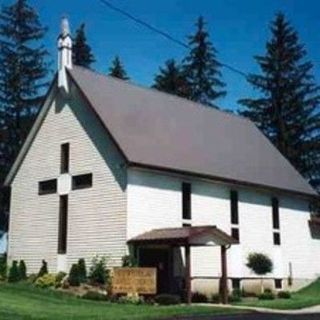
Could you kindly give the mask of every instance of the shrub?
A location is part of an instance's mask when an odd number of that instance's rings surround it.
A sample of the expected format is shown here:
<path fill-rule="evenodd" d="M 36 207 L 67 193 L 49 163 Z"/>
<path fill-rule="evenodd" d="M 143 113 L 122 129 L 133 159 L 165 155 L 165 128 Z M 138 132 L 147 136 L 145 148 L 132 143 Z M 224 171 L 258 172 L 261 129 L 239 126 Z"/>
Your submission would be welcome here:
<path fill-rule="evenodd" d="M 220 303 L 220 295 L 216 293 L 217 294 L 213 294 L 211 297 L 211 302 L 214 303 Z"/>
<path fill-rule="evenodd" d="M 133 294 L 129 295 L 129 294 L 125 296 L 121 296 L 118 300 L 118 303 L 127 304 L 132 304 L 137 305 L 144 304 L 144 299 L 137 294 Z"/>
<path fill-rule="evenodd" d="M 80 259 L 79 259 L 78 263 L 78 267 L 79 277 L 80 283 L 85 283 L 87 281 L 87 277 L 86 264 L 84 259 L 82 258 Z"/>
<path fill-rule="evenodd" d="M 180 297 L 176 295 L 164 294 L 160 294 L 155 297 L 155 302 L 160 305 L 175 305 L 181 303 L 181 301 Z"/>
<path fill-rule="evenodd" d="M 7 276 L 7 262 L 6 255 L 0 255 L 0 280 L 5 280 Z"/>
<path fill-rule="evenodd" d="M 242 294 L 240 289 L 235 289 L 231 292 L 233 293 L 229 296 L 229 302 L 240 302 L 241 300 L 241 298 Z"/>
<path fill-rule="evenodd" d="M 9 282 L 11 283 L 20 281 L 20 275 L 18 266 L 18 262 L 14 260 L 9 270 L 8 281 Z"/>
<path fill-rule="evenodd" d="M 78 264 L 73 264 L 71 267 L 69 274 L 68 280 L 70 285 L 75 287 L 80 285 L 80 277 L 79 268 Z"/>
<path fill-rule="evenodd" d="M 38 277 L 35 282 L 35 286 L 42 288 L 45 288 L 54 287 L 56 283 L 56 275 L 47 273 L 42 276 L 43 277 Z"/>
<path fill-rule="evenodd" d="M 27 268 L 25 263 L 24 260 L 20 260 L 18 270 L 19 268 L 19 273 L 21 281 L 22 280 L 26 280 L 27 278 Z"/>
<path fill-rule="evenodd" d="M 137 262 L 133 256 L 129 255 L 124 255 L 122 258 L 122 267 L 135 267 L 137 266 Z"/>
<path fill-rule="evenodd" d="M 197 303 L 207 303 L 208 301 L 208 297 L 204 294 L 198 292 L 194 292 L 192 295 L 192 302 Z"/>
<path fill-rule="evenodd" d="M 89 291 L 85 293 L 82 297 L 83 299 L 99 301 L 106 301 L 107 299 L 106 295 L 103 294 L 95 291 Z"/>
<path fill-rule="evenodd" d="M 275 295 L 271 292 L 269 291 L 265 291 L 265 292 L 259 295 L 258 298 L 260 300 L 273 300 L 275 299 Z"/>
<path fill-rule="evenodd" d="M 67 274 L 64 272 L 60 272 L 57 274 L 56 275 L 55 287 L 58 288 L 62 286 L 62 283 L 65 278 Z"/>
<path fill-rule="evenodd" d="M 46 274 L 48 274 L 48 266 L 46 261 L 44 260 L 42 260 L 42 264 L 38 273 L 37 277 L 39 278 L 45 275 Z"/>
<path fill-rule="evenodd" d="M 278 296 L 279 299 L 290 299 L 291 297 L 291 293 L 288 291 L 279 291 L 277 296 Z"/>
<path fill-rule="evenodd" d="M 28 282 L 30 283 L 34 283 L 35 282 L 37 278 L 37 274 L 29 274 L 28 278 L 27 279 Z"/>
<path fill-rule="evenodd" d="M 94 284 L 104 284 L 108 283 L 110 279 L 109 270 L 107 270 L 106 265 L 106 258 L 104 257 L 99 258 L 98 256 L 97 256 L 92 259 L 92 264 L 90 269 L 89 278 L 91 283 Z"/>
<path fill-rule="evenodd" d="M 243 290 L 242 293 L 242 297 L 249 298 L 256 298 L 257 296 L 258 295 L 254 292 L 248 292 Z"/>

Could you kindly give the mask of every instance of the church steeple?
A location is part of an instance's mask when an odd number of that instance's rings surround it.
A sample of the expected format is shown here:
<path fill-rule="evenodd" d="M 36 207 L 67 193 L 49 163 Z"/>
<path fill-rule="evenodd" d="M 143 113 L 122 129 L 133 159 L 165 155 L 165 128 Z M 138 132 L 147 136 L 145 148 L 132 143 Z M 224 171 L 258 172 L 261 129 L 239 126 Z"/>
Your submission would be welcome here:
<path fill-rule="evenodd" d="M 61 29 L 60 34 L 58 38 L 58 86 L 65 95 L 69 94 L 69 89 L 66 71 L 66 69 L 72 69 L 72 42 L 69 24 L 67 17 L 63 17 L 61 21 Z"/>
<path fill-rule="evenodd" d="M 59 70 L 65 67 L 68 68 L 72 68 L 72 41 L 70 31 L 69 23 L 67 18 L 63 17 L 61 21 L 61 30 L 60 34 L 58 38 L 58 68 Z"/>

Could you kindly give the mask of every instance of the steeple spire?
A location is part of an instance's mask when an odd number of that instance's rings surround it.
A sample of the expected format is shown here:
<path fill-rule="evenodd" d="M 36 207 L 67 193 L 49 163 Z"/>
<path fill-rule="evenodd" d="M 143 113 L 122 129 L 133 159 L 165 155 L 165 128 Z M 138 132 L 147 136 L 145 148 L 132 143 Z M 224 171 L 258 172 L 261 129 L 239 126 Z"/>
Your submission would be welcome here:
<path fill-rule="evenodd" d="M 72 69 L 72 42 L 69 24 L 67 17 L 63 17 L 61 21 L 61 27 L 60 34 L 58 38 L 58 86 L 64 94 L 68 95 L 69 91 L 68 81 L 67 76 L 66 69 Z"/>
<path fill-rule="evenodd" d="M 61 29 L 60 34 L 58 38 L 58 70 L 59 70 L 65 67 L 68 68 L 72 68 L 72 41 L 70 33 L 70 29 L 68 19 L 64 16 L 61 21 Z"/>

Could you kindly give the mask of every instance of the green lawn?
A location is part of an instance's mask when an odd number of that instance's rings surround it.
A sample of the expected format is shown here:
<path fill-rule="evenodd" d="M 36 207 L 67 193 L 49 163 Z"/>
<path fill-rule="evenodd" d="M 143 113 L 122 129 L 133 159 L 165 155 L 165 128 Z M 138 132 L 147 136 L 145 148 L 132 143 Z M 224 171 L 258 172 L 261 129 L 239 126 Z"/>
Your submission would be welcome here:
<path fill-rule="evenodd" d="M 295 293 L 293 293 L 291 299 L 262 300 L 246 300 L 246 299 L 239 303 L 235 303 L 234 305 L 239 305 L 259 307 L 277 309 L 299 309 L 316 305 L 320 305 L 320 278 L 310 285 Z"/>
<path fill-rule="evenodd" d="M 0 284 L 0 320 L 56 320 L 60 319 L 67 320 L 82 320 L 86 319 L 95 320 L 110 320 L 115 319 L 119 320 L 134 319 L 144 320 L 149 319 L 161 319 L 179 315 L 222 314 L 239 313 L 239 310 L 226 309 L 210 307 L 190 306 L 170 306 L 166 307 L 142 305 L 139 306 L 89 301 L 77 298 L 51 290 L 38 289 L 26 284 L 18 284 L 14 285 L 8 284 Z"/>

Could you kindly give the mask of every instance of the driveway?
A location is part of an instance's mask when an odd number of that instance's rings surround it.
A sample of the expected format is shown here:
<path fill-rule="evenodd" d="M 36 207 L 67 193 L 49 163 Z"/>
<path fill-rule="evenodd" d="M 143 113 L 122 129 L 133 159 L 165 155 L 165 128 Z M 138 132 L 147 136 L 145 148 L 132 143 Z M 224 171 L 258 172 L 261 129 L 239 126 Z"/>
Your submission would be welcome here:
<path fill-rule="evenodd" d="M 259 313 L 251 313 L 249 314 L 230 315 L 224 316 L 197 316 L 191 317 L 193 316 L 185 317 L 178 317 L 167 319 L 170 320 L 320 320 L 320 313 L 316 314 L 303 314 L 295 315 L 281 314 Z"/>

